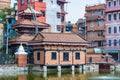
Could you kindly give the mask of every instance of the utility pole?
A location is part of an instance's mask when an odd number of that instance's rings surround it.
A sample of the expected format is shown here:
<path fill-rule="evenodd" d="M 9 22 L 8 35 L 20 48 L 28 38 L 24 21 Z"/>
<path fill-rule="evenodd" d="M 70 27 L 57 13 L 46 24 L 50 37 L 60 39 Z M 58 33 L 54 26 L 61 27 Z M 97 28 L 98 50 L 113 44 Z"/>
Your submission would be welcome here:
<path fill-rule="evenodd" d="M 6 18 L 6 27 L 7 25 L 6 29 L 7 27 L 6 38 L 6 58 L 8 61 L 8 18 Z"/>
<path fill-rule="evenodd" d="M 30 8 L 30 9 L 33 14 L 33 19 L 35 23 L 35 34 L 39 33 L 38 32 L 38 28 L 36 16 L 35 9 L 34 11 L 31 5 Z"/>

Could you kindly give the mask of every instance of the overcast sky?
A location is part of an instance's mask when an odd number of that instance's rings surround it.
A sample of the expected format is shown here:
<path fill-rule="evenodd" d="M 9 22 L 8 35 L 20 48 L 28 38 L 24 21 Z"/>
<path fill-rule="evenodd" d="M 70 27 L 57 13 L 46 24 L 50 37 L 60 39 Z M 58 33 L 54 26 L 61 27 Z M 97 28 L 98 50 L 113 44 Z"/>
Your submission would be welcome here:
<path fill-rule="evenodd" d="M 68 13 L 66 17 L 66 21 L 71 21 L 72 23 L 76 23 L 79 18 L 84 18 L 85 8 L 86 5 L 93 5 L 101 3 L 105 3 L 105 0 L 67 0 L 67 1 L 71 2 L 66 5 L 66 9 Z"/>

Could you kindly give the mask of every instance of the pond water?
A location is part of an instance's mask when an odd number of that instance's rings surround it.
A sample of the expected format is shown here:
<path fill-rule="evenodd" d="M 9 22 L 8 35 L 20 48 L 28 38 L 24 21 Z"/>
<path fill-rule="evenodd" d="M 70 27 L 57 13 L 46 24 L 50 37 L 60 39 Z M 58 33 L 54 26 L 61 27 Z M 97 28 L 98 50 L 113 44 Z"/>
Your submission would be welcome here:
<path fill-rule="evenodd" d="M 101 71 L 103 72 L 99 71 L 100 72 L 96 71 L 98 72 L 79 72 L 75 71 L 74 73 L 74 71 L 70 72 L 72 71 L 68 71 L 56 72 L 51 71 L 49 72 L 28 72 L 30 73 L 25 72 L 17 73 L 19 74 L 14 73 L 10 72 L 12 73 L 6 73 L 2 74 L 1 72 L 0 76 L 0 80 L 120 80 L 120 71 L 110 71 L 112 72 L 108 71 Z"/>

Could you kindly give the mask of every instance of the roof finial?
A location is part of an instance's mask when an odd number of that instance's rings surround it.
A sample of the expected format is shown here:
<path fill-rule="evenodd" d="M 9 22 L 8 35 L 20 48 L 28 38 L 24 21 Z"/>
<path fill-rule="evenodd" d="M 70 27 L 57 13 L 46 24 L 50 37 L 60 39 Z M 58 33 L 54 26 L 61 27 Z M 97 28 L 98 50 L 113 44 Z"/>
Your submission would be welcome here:
<path fill-rule="evenodd" d="M 20 46 L 22 46 L 22 43 L 20 43 Z"/>

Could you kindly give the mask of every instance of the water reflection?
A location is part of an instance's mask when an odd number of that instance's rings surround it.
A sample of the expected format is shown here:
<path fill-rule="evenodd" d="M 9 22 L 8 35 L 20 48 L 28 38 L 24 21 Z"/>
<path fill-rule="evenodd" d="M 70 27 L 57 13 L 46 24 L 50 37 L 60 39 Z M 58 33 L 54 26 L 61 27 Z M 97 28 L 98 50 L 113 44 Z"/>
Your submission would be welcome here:
<path fill-rule="evenodd" d="M 120 71 L 114 71 L 116 72 L 113 71 L 109 72 L 111 71 L 105 72 L 107 71 L 94 72 L 90 72 L 84 71 L 86 72 L 76 71 L 69 71 L 55 72 L 51 71 L 49 72 L 32 72 L 26 73 L 28 72 L 24 73 L 15 73 L 12 75 L 11 73 L 10 75 L 6 74 L 7 75 L 3 74 L 0 74 L 1 76 L 0 75 L 0 80 L 89 80 L 90 77 L 101 76 L 109 76 L 116 77 L 120 77 Z M 101 78 L 100 80 L 102 80 Z"/>

